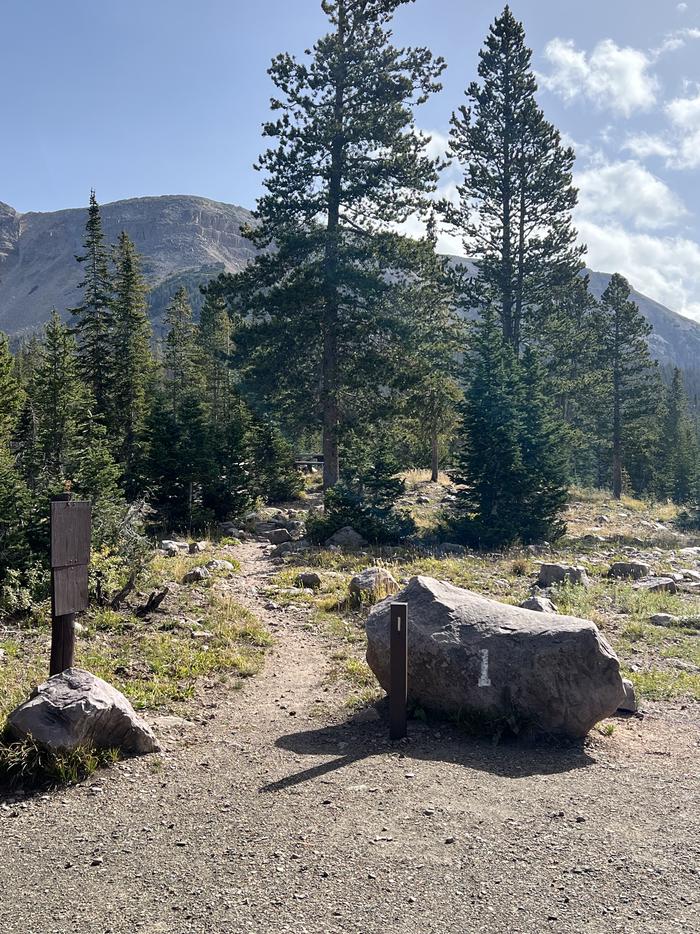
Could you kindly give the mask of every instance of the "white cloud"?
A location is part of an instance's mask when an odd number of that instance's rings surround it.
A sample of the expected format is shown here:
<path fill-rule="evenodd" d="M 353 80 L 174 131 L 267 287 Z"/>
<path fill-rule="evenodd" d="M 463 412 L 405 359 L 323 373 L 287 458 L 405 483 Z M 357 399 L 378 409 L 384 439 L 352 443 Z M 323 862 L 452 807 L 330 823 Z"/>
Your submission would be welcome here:
<path fill-rule="evenodd" d="M 677 50 L 684 47 L 689 40 L 696 40 L 700 39 L 700 29 L 691 27 L 686 27 L 672 32 L 666 35 L 662 41 L 661 45 L 655 49 L 651 50 L 650 54 L 652 59 L 656 60 L 663 55 Z"/>
<path fill-rule="evenodd" d="M 631 233 L 616 223 L 604 225 L 585 218 L 578 222 L 579 238 L 588 245 L 587 264 L 592 269 L 607 272 L 621 272 L 636 289 L 666 306 L 687 316 L 700 320 L 700 244 L 688 239 L 677 237 L 659 237 L 644 233 Z"/>
<path fill-rule="evenodd" d="M 611 163 L 600 161 L 594 162 L 590 167 L 576 175 L 575 182 L 579 190 L 578 216 L 589 218 L 613 218 L 630 222 L 637 229 L 657 229 L 667 227 L 676 222 L 687 213 L 681 201 L 662 180 L 655 176 L 639 163 L 633 160 Z"/>
<path fill-rule="evenodd" d="M 692 97 L 674 99 L 667 104 L 665 109 L 676 135 L 676 143 L 667 158 L 667 163 L 670 168 L 691 169 L 700 167 L 700 91 Z"/>
<path fill-rule="evenodd" d="M 681 13 L 685 13 L 687 11 L 688 5 L 686 2 L 681 2 L 677 4 L 677 11 Z"/>
<path fill-rule="evenodd" d="M 650 109 L 656 102 L 658 87 L 658 79 L 649 71 L 653 58 L 643 51 L 627 47 L 619 47 L 612 39 L 605 39 L 599 42 L 590 54 L 576 48 L 574 41 L 556 38 L 549 42 L 545 48 L 545 57 L 552 67 L 549 75 L 539 74 L 539 80 L 542 86 L 570 102 L 580 97 L 590 100 L 601 109 L 607 109 L 626 117 L 637 111 Z"/>
<path fill-rule="evenodd" d="M 675 150 L 666 139 L 652 134 L 644 133 L 627 137 L 621 149 L 629 151 L 638 158 L 643 159 L 653 156 L 660 156 L 667 159 L 673 156 Z"/>

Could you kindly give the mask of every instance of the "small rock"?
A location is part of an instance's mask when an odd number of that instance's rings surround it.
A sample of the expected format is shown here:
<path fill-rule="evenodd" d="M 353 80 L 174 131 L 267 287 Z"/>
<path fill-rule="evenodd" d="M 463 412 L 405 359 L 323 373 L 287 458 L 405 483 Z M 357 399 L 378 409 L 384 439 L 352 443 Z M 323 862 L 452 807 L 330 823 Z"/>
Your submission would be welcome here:
<path fill-rule="evenodd" d="M 207 549 L 208 545 L 207 541 L 199 541 L 190 543 L 189 548 L 189 554 L 196 554 L 203 553 Z"/>
<path fill-rule="evenodd" d="M 590 581 L 584 568 L 580 566 L 570 566 L 554 563 L 543 563 L 540 568 L 539 576 L 537 582 L 538 586 L 545 588 L 550 587 L 554 585 L 567 583 L 582 586 L 586 588 L 590 587 Z"/>
<path fill-rule="evenodd" d="M 185 583 L 196 583 L 209 578 L 210 573 L 206 566 L 197 566 L 188 571 L 184 576 L 183 581 Z"/>
<path fill-rule="evenodd" d="M 443 555 L 463 556 L 467 553 L 467 549 L 462 545 L 448 542 L 439 544 L 438 552 Z"/>
<path fill-rule="evenodd" d="M 634 686 L 631 680 L 624 678 L 622 679 L 625 692 L 625 697 L 618 707 L 619 711 L 635 713 L 638 709 L 638 703 L 636 697 Z"/>
<path fill-rule="evenodd" d="M 225 571 L 230 572 L 234 571 L 234 565 L 229 561 L 222 559 L 213 559 L 206 564 L 205 568 L 212 572 L 218 572 Z"/>
<path fill-rule="evenodd" d="M 399 591 L 399 584 L 386 569 L 379 567 L 371 567 L 364 570 L 352 578 L 349 585 L 350 593 L 356 603 L 372 603 L 389 595 Z"/>
<path fill-rule="evenodd" d="M 313 591 L 319 589 L 322 585 L 322 580 L 319 574 L 315 572 L 302 572 L 297 578 L 297 586 L 303 588 L 307 588 Z"/>
<path fill-rule="evenodd" d="M 540 612 L 551 613 L 557 613 L 557 608 L 547 597 L 532 596 L 519 605 L 522 608 Z"/>
<path fill-rule="evenodd" d="M 267 537 L 271 544 L 276 545 L 280 545 L 292 541 L 292 537 L 289 531 L 285 528 L 272 529 L 267 533 Z"/>

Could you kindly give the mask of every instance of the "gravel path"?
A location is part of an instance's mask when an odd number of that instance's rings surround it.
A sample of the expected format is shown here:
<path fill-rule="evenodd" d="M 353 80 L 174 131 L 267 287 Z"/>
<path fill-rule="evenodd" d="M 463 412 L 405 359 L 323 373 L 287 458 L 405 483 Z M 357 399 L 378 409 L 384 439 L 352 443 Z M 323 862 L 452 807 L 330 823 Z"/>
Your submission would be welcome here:
<path fill-rule="evenodd" d="M 243 571 L 236 583 L 237 595 L 270 625 L 277 639 L 263 673 L 236 692 L 225 693 L 217 686 L 203 693 L 200 717 L 189 725 L 164 717 L 155 721 L 167 747 L 164 759 L 130 760 L 68 791 L 0 805 L 0 933 L 7 934 L 89 934 L 258 932 L 264 934 L 479 932 L 700 932 L 700 735 L 693 710 L 667 706 L 619 723 L 612 738 L 597 738 L 584 749 L 498 747 L 466 739 L 449 727 L 411 723 L 409 742 L 389 744 L 386 723 L 373 710 L 349 719 L 337 687 L 327 684 L 332 643 L 305 622 L 304 610 L 267 611 L 254 591 L 274 569 L 255 543 L 241 548 Z"/>

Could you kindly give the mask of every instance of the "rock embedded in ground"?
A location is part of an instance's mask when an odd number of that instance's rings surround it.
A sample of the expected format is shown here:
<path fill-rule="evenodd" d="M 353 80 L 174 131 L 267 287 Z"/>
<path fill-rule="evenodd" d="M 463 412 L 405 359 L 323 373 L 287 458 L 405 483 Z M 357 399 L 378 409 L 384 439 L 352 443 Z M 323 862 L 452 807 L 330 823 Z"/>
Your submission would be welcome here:
<path fill-rule="evenodd" d="M 124 695 L 111 685 L 87 671 L 77 668 L 72 668 L 50 678 L 35 689 L 30 698 L 14 710 L 8 718 L 8 729 L 13 738 L 22 739 L 30 735 L 39 744 L 52 749 L 72 749 L 82 746 L 103 749 L 116 748 L 127 754 L 146 754 L 159 750 L 159 745 L 148 724 L 137 715 Z"/>
<path fill-rule="evenodd" d="M 634 590 L 645 591 L 651 593 L 663 592 L 676 593 L 678 589 L 676 582 L 670 577 L 649 577 L 638 580 L 633 586 Z"/>
<path fill-rule="evenodd" d="M 292 537 L 289 531 L 285 528 L 278 528 L 267 532 L 266 536 L 272 545 L 280 545 L 291 541 Z"/>
<path fill-rule="evenodd" d="M 199 541 L 190 543 L 189 548 L 189 553 L 193 555 L 202 553 L 207 550 L 208 544 L 206 541 Z"/>
<path fill-rule="evenodd" d="M 627 579 L 638 580 L 649 576 L 650 572 L 650 566 L 642 561 L 632 560 L 628 561 L 620 561 L 613 563 L 608 572 L 608 577 L 619 579 Z"/>
<path fill-rule="evenodd" d="M 439 554 L 446 556 L 450 555 L 457 556 L 462 556 L 467 553 L 467 549 L 463 545 L 447 542 L 449 543 L 441 543 L 437 550 Z"/>
<path fill-rule="evenodd" d="M 520 608 L 527 609 L 533 611 L 549 613 L 557 613 L 557 609 L 551 600 L 545 597 L 537 596 L 532 596 L 520 604 Z"/>
<path fill-rule="evenodd" d="M 349 586 L 350 593 L 356 603 L 372 603 L 398 591 L 400 587 L 398 583 L 387 569 L 379 567 L 369 567 L 352 577 Z"/>
<path fill-rule="evenodd" d="M 666 613 L 660 613 L 651 616 L 649 619 L 649 623 L 653 625 L 667 627 L 676 625 L 679 621 L 679 617 Z"/>
<path fill-rule="evenodd" d="M 394 600 L 409 604 L 408 635 L 408 691 L 410 702 L 450 715 L 472 714 L 490 724 L 510 724 L 537 733 L 582 737 L 600 720 L 615 713 L 625 694 L 616 654 L 591 621 L 571 617 L 539 613 L 500 603 L 429 577 L 414 577 L 398 595 L 388 598 L 373 608 L 366 623 L 368 664 L 385 690 L 389 690 L 389 607 Z"/>
<path fill-rule="evenodd" d="M 618 710 L 625 712 L 635 713 L 638 709 L 638 704 L 634 687 L 632 681 L 627 678 L 622 679 L 625 693 L 625 697 L 618 706 Z"/>
<path fill-rule="evenodd" d="M 170 548 L 174 548 L 178 551 L 189 551 L 189 546 L 187 542 L 185 542 L 174 540 L 166 540 L 161 541 L 161 548 L 165 550 Z"/>
<path fill-rule="evenodd" d="M 540 568 L 537 584 L 541 587 L 546 588 L 556 585 L 565 584 L 565 583 L 582 586 L 586 588 L 590 587 L 590 582 L 585 569 L 581 566 L 571 566 L 555 563 L 543 563 Z"/>
<path fill-rule="evenodd" d="M 229 561 L 222 559 L 213 559 L 206 563 L 206 569 L 212 572 L 230 572 L 234 571 L 234 565 Z"/>
<path fill-rule="evenodd" d="M 285 542 L 275 547 L 270 553 L 270 557 L 274 559 L 280 559 L 291 554 L 301 553 L 309 550 L 310 546 L 306 540 L 302 539 L 297 541 L 291 541 Z"/>
<path fill-rule="evenodd" d="M 183 580 L 184 583 L 196 583 L 209 578 L 210 577 L 210 573 L 206 566 L 198 566 L 191 569 L 184 575 Z"/>
<path fill-rule="evenodd" d="M 344 548 L 361 548 L 368 544 L 364 538 L 350 526 L 346 526 L 333 533 L 326 541 L 326 545 L 333 545 Z"/>

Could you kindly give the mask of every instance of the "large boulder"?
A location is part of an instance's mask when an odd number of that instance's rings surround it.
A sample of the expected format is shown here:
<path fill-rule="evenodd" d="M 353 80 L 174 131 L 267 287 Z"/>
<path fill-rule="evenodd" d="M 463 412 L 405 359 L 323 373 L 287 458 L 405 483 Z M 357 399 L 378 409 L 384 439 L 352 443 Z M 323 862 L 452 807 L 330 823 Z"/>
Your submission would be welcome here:
<path fill-rule="evenodd" d="M 382 567 L 369 567 L 352 577 L 349 586 L 349 591 L 355 603 L 373 603 L 399 591 L 399 585 L 391 573 Z"/>
<path fill-rule="evenodd" d="M 8 718 L 8 729 L 13 738 L 22 739 L 31 735 L 36 742 L 51 749 L 73 749 L 80 746 L 106 749 L 116 748 L 127 754 L 143 754 L 159 751 L 159 745 L 149 726 L 137 715 L 124 695 L 105 681 L 82 669 L 72 668 L 50 678 L 35 689 L 30 698 L 14 710 Z"/>
<path fill-rule="evenodd" d="M 590 582 L 585 569 L 581 566 L 569 566 L 556 563 L 543 563 L 540 568 L 537 584 L 543 588 L 548 588 L 554 585 L 569 584 L 582 586 L 586 588 L 590 586 Z"/>
<path fill-rule="evenodd" d="M 292 537 L 289 531 L 285 528 L 277 528 L 268 532 L 266 536 L 272 545 L 280 545 L 291 541 Z"/>
<path fill-rule="evenodd" d="M 650 573 L 650 566 L 644 562 L 637 560 L 630 560 L 628 561 L 620 561 L 613 563 L 608 572 L 608 577 L 620 579 L 630 579 L 637 580 L 647 577 Z"/>
<path fill-rule="evenodd" d="M 345 526 L 334 533 L 326 540 L 326 545 L 334 545 L 343 548 L 347 548 L 351 549 L 365 547 L 368 543 L 364 538 L 350 526 Z"/>
<path fill-rule="evenodd" d="M 522 608 L 538 612 L 553 613 L 557 613 L 557 608 L 549 598 L 544 597 L 537 595 L 533 595 L 520 604 L 518 605 Z"/>
<path fill-rule="evenodd" d="M 392 601 L 408 603 L 408 689 L 410 701 L 453 716 L 471 712 L 491 722 L 511 723 L 534 732 L 583 737 L 600 719 L 614 714 L 626 695 L 615 653 L 591 621 L 505 605 L 429 577 L 414 577 L 398 595 L 386 599 L 371 610 L 366 626 L 368 642 L 367 661 L 384 689 L 389 690 L 389 620 Z"/>

